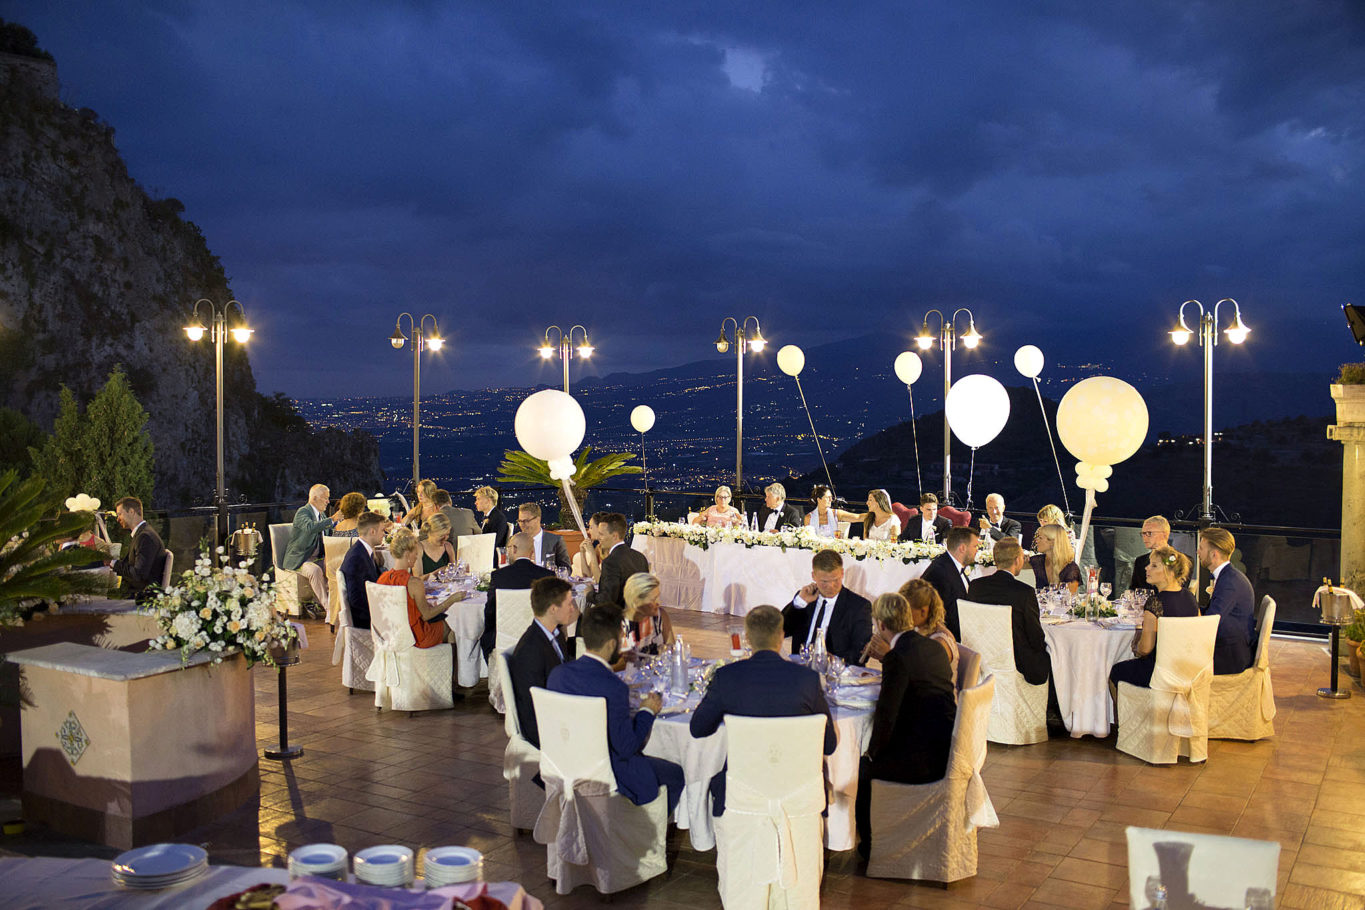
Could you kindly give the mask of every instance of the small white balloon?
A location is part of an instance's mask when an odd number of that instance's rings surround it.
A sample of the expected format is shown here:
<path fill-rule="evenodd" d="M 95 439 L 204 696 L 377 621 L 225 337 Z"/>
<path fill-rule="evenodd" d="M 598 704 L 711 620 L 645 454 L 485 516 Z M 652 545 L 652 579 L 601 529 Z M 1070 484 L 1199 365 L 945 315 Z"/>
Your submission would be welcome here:
<path fill-rule="evenodd" d="M 1010 411 L 1009 393 L 998 380 L 983 374 L 974 374 L 963 377 L 950 388 L 945 403 L 945 411 L 950 428 L 963 443 L 974 448 L 987 444 L 996 438 L 1007 422 Z"/>
<path fill-rule="evenodd" d="M 572 459 L 573 452 L 581 445 L 586 429 L 586 421 L 582 408 L 571 395 L 555 389 L 546 389 L 528 396 L 518 408 L 513 422 L 517 441 L 524 451 L 549 463 L 552 479 L 560 480 L 569 478 L 575 470 Z"/>
<path fill-rule="evenodd" d="M 922 373 L 923 365 L 920 356 L 912 351 L 906 351 L 897 356 L 894 363 L 894 371 L 898 378 L 908 386 L 913 385 Z"/>
<path fill-rule="evenodd" d="M 1018 372 L 1025 377 L 1032 379 L 1037 377 L 1044 367 L 1044 355 L 1038 347 L 1033 345 L 1026 345 L 1019 348 L 1014 355 L 1014 364 Z"/>
<path fill-rule="evenodd" d="M 789 376 L 796 377 L 801 373 L 804 367 L 805 359 L 802 349 L 792 343 L 782 347 L 777 354 L 777 363 L 780 369 Z"/>
<path fill-rule="evenodd" d="M 633 409 L 630 416 L 630 420 L 633 427 L 637 432 L 644 433 L 649 431 L 654 426 L 656 417 L 654 411 L 648 405 L 639 405 Z"/>

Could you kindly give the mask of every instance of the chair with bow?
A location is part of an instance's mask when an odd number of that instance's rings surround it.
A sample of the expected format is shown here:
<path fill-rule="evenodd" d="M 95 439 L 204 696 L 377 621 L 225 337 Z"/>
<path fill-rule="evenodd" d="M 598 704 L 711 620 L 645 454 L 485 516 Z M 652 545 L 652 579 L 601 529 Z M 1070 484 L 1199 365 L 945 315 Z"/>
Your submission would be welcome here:
<path fill-rule="evenodd" d="M 508 713 L 512 708 L 512 703 L 505 700 L 501 680 L 506 674 L 503 652 L 512 650 L 535 617 L 531 607 L 530 590 L 498 589 L 495 615 L 496 633 L 494 647 L 489 657 L 488 676 L 489 702 L 498 713 Z"/>
<path fill-rule="evenodd" d="M 987 729 L 992 716 L 996 679 L 988 675 L 976 685 L 960 692 L 945 777 L 937 782 L 915 785 L 872 780 L 870 818 L 872 842 L 867 871 L 868 877 L 917 879 L 947 883 L 975 876 L 978 864 L 977 827 L 998 827 L 999 821 L 980 773 L 987 753 Z"/>
<path fill-rule="evenodd" d="M 352 537 L 342 537 L 324 536 L 323 540 L 325 573 L 329 581 L 329 602 L 326 606 L 326 622 L 335 628 L 340 610 L 341 602 L 337 589 L 340 566 L 351 546 L 355 544 L 358 538 Z"/>
<path fill-rule="evenodd" d="M 959 643 L 958 648 L 959 658 L 957 671 L 956 688 L 958 692 L 975 686 L 980 678 L 981 658 L 977 651 Z"/>
<path fill-rule="evenodd" d="M 989 742 L 1016 745 L 1031 744 L 1046 741 L 1048 737 L 1046 720 L 1047 712 L 1048 688 L 1046 683 L 1035 685 L 1028 684 L 1015 668 L 1012 638 L 1011 610 L 1010 606 L 981 604 L 959 599 L 957 605 L 964 645 L 979 653 L 981 673 L 991 673 L 995 679 L 995 689 L 987 735 Z"/>
<path fill-rule="evenodd" d="M 340 608 L 332 661 L 333 666 L 342 663 L 342 683 L 353 695 L 356 689 L 371 692 L 375 691 L 375 685 L 365 677 L 374 658 L 373 638 L 369 630 L 355 628 L 348 600 L 345 577 L 338 572 L 334 589 L 340 598 Z"/>
<path fill-rule="evenodd" d="M 459 535 L 456 539 L 456 560 L 464 560 L 468 565 L 471 573 L 478 575 L 492 572 L 494 568 L 496 534 Z"/>
<path fill-rule="evenodd" d="M 1116 706 L 1118 728 L 1117 749 L 1153 764 L 1174 763 L 1184 754 L 1192 762 L 1206 761 L 1209 724 L 1209 698 L 1213 677 L 1213 650 L 1220 617 L 1161 617 L 1158 621 L 1155 667 L 1149 689 L 1120 682 L 1117 687 Z"/>
<path fill-rule="evenodd" d="M 277 608 L 293 616 L 300 616 L 302 612 L 301 604 L 306 601 L 312 601 L 316 599 L 311 585 L 305 577 L 299 573 L 282 568 L 282 562 L 292 535 L 292 524 L 288 523 L 269 524 L 269 531 L 272 563 L 276 585 Z"/>
<path fill-rule="evenodd" d="M 515 832 L 533 829 L 545 802 L 545 791 L 533 782 L 533 777 L 539 772 L 540 751 L 522 736 L 519 718 L 517 714 L 510 672 L 502 672 L 500 685 L 504 702 L 507 706 L 504 721 L 508 742 L 504 752 L 503 774 L 508 784 L 510 822 Z M 510 648 L 500 652 L 504 671 L 514 649 Z"/>
<path fill-rule="evenodd" d="M 725 716 L 727 757 L 725 813 L 715 821 L 718 881 L 722 905 L 727 908 L 819 908 L 824 859 L 822 812 L 825 802 L 822 746 L 826 721 L 823 715 L 770 718 Z"/>
<path fill-rule="evenodd" d="M 601 894 L 617 893 L 666 872 L 665 838 L 668 815 L 666 790 L 661 786 L 655 801 L 639 807 L 618 792 L 610 762 L 606 726 L 606 702 L 602 698 L 566 695 L 533 686 L 531 693 L 541 741 L 541 776 L 546 788 L 544 806 L 534 828 L 535 841 L 546 845 L 547 871 L 559 894 L 567 894 L 580 884 L 590 884 Z"/>
<path fill-rule="evenodd" d="M 1251 667 L 1239 674 L 1214 676 L 1210 693 L 1209 712 L 1209 737 L 1215 739 L 1258 740 L 1273 736 L 1276 708 L 1271 680 L 1269 658 L 1270 636 L 1276 612 L 1276 603 L 1270 596 L 1263 596 L 1261 603 L 1261 617 L 1255 658 Z"/>
<path fill-rule="evenodd" d="M 417 648 L 408 617 L 406 587 L 366 582 L 366 592 L 371 611 L 371 631 L 374 644 L 374 658 L 365 677 L 375 684 L 375 707 L 409 712 L 452 708 L 453 649 L 445 643 L 428 648 Z"/>

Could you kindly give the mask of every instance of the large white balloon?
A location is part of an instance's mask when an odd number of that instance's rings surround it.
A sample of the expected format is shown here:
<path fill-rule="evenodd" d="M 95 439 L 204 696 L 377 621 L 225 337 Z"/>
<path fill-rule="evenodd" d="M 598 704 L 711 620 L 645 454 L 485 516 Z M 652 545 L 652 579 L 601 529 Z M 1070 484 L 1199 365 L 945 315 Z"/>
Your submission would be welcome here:
<path fill-rule="evenodd" d="M 991 442 L 1005 426 L 1010 412 L 1009 394 L 998 380 L 983 374 L 974 374 L 963 377 L 951 387 L 946 398 L 945 409 L 948 422 L 955 435 L 966 445 L 975 448 Z"/>
<path fill-rule="evenodd" d="M 546 389 L 526 397 L 516 412 L 514 423 L 515 435 L 523 450 L 532 456 L 548 461 L 552 479 L 563 480 L 571 477 L 575 470 L 571 455 L 581 444 L 585 434 L 586 422 L 582 408 L 571 395 L 555 389 Z"/>
<path fill-rule="evenodd" d="M 1132 385 L 1113 377 L 1102 376 L 1088 378 L 1074 385 L 1064 396 L 1058 406 L 1056 421 L 1058 435 L 1066 449 L 1081 462 L 1090 465 L 1114 465 L 1131 457 L 1141 447 L 1147 432 L 1149 419 L 1147 407 L 1140 393 Z"/>
<path fill-rule="evenodd" d="M 898 378 L 907 385 L 912 385 L 921 375 L 923 366 L 921 358 L 916 352 L 906 351 L 897 356 L 894 363 L 894 370 Z"/>
<path fill-rule="evenodd" d="M 642 433 L 648 432 L 655 425 L 655 412 L 648 405 L 638 405 L 632 411 L 630 417 L 631 424 L 636 431 Z"/>
<path fill-rule="evenodd" d="M 804 367 L 805 359 L 802 349 L 792 343 L 782 347 L 777 354 L 777 363 L 780 369 L 789 376 L 796 377 L 801 373 Z"/>
<path fill-rule="evenodd" d="M 80 493 L 73 497 L 70 497 L 65 500 L 65 507 L 69 512 L 84 511 L 94 512 L 99 510 L 101 501 L 84 493 Z"/>
<path fill-rule="evenodd" d="M 1026 345 L 1019 348 L 1014 355 L 1014 364 L 1018 372 L 1025 377 L 1032 379 L 1037 377 L 1044 368 L 1044 355 L 1038 347 L 1033 345 Z"/>

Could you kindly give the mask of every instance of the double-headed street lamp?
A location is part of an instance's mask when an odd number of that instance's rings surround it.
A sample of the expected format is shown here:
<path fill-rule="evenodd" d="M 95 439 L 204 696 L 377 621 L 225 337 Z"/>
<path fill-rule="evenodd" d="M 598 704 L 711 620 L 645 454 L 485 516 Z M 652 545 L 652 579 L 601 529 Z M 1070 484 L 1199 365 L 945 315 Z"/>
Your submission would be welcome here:
<path fill-rule="evenodd" d="M 984 337 L 975 329 L 974 316 L 968 308 L 962 307 L 954 311 L 951 317 L 945 317 L 941 311 L 933 308 L 925 314 L 920 334 L 915 339 L 920 350 L 927 351 L 932 348 L 935 338 L 929 331 L 929 317 L 936 314 L 939 322 L 938 340 L 944 356 L 944 399 L 945 403 L 943 431 L 944 441 L 943 470 L 943 504 L 950 504 L 951 484 L 951 462 L 950 458 L 951 432 L 947 417 L 946 401 L 952 382 L 952 352 L 955 346 L 955 325 L 958 315 L 965 313 L 969 320 L 968 330 L 960 338 L 967 349 L 975 349 Z"/>
<path fill-rule="evenodd" d="M 217 508 L 216 541 L 221 544 L 227 534 L 227 505 L 225 483 L 224 431 L 224 345 L 229 332 L 236 343 L 245 344 L 254 332 L 247 325 L 242 304 L 234 298 L 221 306 L 208 299 L 201 298 L 194 303 L 190 324 L 183 328 L 190 342 L 199 342 L 207 332 L 214 346 L 215 355 L 216 439 L 216 477 L 215 504 Z M 229 313 L 235 305 L 240 318 L 230 329 L 227 324 Z M 207 307 L 211 325 L 205 326 L 200 313 L 201 305 Z"/>
<path fill-rule="evenodd" d="M 585 360 L 591 357 L 595 349 L 589 341 L 586 328 L 580 325 L 575 325 L 566 333 L 556 325 L 552 325 L 546 329 L 543 342 L 539 349 L 540 357 L 547 361 L 553 358 L 557 350 L 562 363 L 564 392 L 568 394 L 570 390 L 569 365 L 572 354 L 572 341 L 575 330 L 582 330 L 582 339 L 577 348 L 578 356 Z M 550 338 L 551 332 L 557 333 L 557 341 L 553 344 Z"/>
<path fill-rule="evenodd" d="M 757 353 L 763 350 L 767 342 L 762 336 L 759 322 L 756 316 L 748 316 L 741 322 L 733 317 L 724 317 L 720 333 L 715 343 L 716 350 L 724 355 L 730 348 L 732 343 L 726 332 L 726 323 L 735 325 L 735 339 L 733 343 L 736 350 L 737 375 L 736 434 L 736 459 L 734 496 L 738 497 L 742 491 L 742 467 L 743 369 L 744 355 L 748 349 Z M 753 324 L 752 335 L 748 334 L 748 327 L 751 320 Z"/>
<path fill-rule="evenodd" d="M 1201 508 L 1201 519 L 1205 521 L 1215 520 L 1212 498 L 1212 410 L 1213 350 L 1218 340 L 1218 311 L 1223 303 L 1230 303 L 1234 309 L 1234 317 L 1231 325 L 1223 331 L 1232 344 L 1242 344 L 1251 331 L 1243 322 L 1240 313 L 1240 308 L 1236 301 L 1229 298 L 1218 301 L 1209 311 L 1197 300 L 1187 300 L 1182 304 L 1178 313 L 1178 326 L 1169 333 L 1173 342 L 1178 346 L 1185 346 L 1197 332 L 1200 345 L 1204 348 L 1204 426 L 1203 435 L 1204 449 L 1203 494 Z M 1198 329 L 1191 329 L 1186 322 L 1184 315 L 1185 308 L 1192 304 L 1200 310 Z"/>
<path fill-rule="evenodd" d="M 420 480 L 419 462 L 420 410 L 420 356 L 424 348 L 436 353 L 441 350 L 445 340 L 440 338 L 435 315 L 427 314 L 418 319 L 404 311 L 397 319 L 394 333 L 390 336 L 390 342 L 395 349 L 401 350 L 406 343 L 411 341 L 413 357 L 413 412 L 412 425 L 413 441 L 412 480 L 414 495 Z M 405 316 L 408 321 L 410 331 L 405 335 L 402 330 L 402 322 Z M 431 322 L 430 334 L 426 332 L 427 319 Z"/>

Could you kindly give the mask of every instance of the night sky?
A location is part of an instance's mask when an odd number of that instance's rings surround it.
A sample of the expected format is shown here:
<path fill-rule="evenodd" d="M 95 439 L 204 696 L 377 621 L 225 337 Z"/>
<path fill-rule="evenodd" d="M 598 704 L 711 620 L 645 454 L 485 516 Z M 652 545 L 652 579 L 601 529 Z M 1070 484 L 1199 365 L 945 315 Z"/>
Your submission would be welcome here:
<path fill-rule="evenodd" d="M 303 397 L 411 392 L 410 358 L 387 343 L 398 312 L 435 313 L 452 345 L 423 369 L 430 391 L 555 380 L 533 349 L 548 323 L 588 325 L 600 355 L 595 372 L 636 371 L 706 358 L 724 315 L 758 314 L 770 339 L 804 345 L 870 334 L 913 335 L 926 308 L 971 306 L 988 344 L 1002 353 L 1035 342 L 1055 361 L 1142 361 L 1151 371 L 1197 376 L 1198 354 L 1173 351 L 1165 335 L 1182 300 L 1236 297 L 1253 334 L 1244 349 L 1219 346 L 1219 369 L 1327 370 L 1359 355 L 1338 309 L 1365 300 L 1365 4 L 1351 0 L 1102 3 L 993 0 L 858 3 L 810 2 L 357 2 L 346 0 L 92 2 L 0 0 L 0 16 L 30 27 L 57 60 L 66 102 L 94 109 L 111 125 L 133 176 L 154 195 L 179 197 L 220 258 L 257 331 L 251 356 L 261 389 Z"/>

